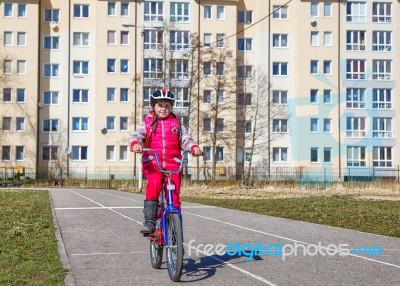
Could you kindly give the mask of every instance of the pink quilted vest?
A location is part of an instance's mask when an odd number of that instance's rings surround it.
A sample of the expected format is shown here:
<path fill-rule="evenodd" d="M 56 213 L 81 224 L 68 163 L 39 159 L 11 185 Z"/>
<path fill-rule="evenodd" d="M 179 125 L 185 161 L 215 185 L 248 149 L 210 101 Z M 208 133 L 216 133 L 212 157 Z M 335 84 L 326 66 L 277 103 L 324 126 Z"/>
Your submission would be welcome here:
<path fill-rule="evenodd" d="M 160 162 L 162 167 L 168 169 L 176 169 L 179 165 L 181 158 L 180 133 L 180 127 L 179 120 L 175 116 L 171 115 L 164 119 L 158 119 L 152 126 L 151 124 L 153 120 L 153 116 L 151 114 L 144 119 L 146 127 L 147 138 L 146 139 L 147 144 L 145 147 L 154 149 L 158 155 Z M 145 162 L 147 157 L 152 155 L 149 153 L 144 155 L 143 162 Z M 152 161 L 154 165 L 157 162 Z"/>

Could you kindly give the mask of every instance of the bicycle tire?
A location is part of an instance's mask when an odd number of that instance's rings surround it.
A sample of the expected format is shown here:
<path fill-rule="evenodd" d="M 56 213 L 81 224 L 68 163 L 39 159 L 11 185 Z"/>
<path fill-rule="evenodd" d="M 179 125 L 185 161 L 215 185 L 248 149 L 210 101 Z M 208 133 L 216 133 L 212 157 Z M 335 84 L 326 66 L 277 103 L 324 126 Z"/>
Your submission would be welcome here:
<path fill-rule="evenodd" d="M 163 250 L 163 246 L 159 245 L 157 239 L 152 239 L 154 240 L 150 240 L 150 256 L 151 264 L 152 268 L 157 269 L 159 269 L 162 263 Z"/>
<path fill-rule="evenodd" d="M 179 282 L 182 274 L 183 264 L 183 231 L 180 218 L 177 213 L 170 213 L 167 218 L 167 227 L 168 243 L 166 247 L 166 256 L 168 272 L 171 280 L 175 282 Z"/>

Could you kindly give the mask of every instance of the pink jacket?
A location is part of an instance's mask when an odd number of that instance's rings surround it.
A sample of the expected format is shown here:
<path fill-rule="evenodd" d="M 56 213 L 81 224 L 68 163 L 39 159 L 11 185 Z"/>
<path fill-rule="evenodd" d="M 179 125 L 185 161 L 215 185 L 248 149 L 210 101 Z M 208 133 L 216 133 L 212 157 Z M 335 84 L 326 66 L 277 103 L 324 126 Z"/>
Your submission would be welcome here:
<path fill-rule="evenodd" d="M 162 167 L 168 169 L 176 169 L 181 159 L 181 150 L 192 150 L 193 148 L 198 146 L 186 129 L 173 114 L 164 119 L 157 119 L 153 125 L 151 124 L 153 121 L 154 111 L 150 111 L 149 115 L 144 120 L 138 128 L 129 139 L 129 143 L 131 147 L 138 143 L 147 148 L 151 148 L 155 150 L 159 158 Z M 152 161 L 153 157 L 152 153 L 144 152 L 142 159 L 142 163 Z M 156 164 L 154 160 L 152 164 Z"/>

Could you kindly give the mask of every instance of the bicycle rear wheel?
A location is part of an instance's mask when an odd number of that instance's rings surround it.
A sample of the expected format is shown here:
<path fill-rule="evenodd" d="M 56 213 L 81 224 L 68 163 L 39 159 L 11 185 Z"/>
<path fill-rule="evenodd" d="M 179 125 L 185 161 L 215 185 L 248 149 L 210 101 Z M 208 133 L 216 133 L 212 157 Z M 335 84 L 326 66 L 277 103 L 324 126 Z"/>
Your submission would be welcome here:
<path fill-rule="evenodd" d="M 183 232 L 180 218 L 177 213 L 172 213 L 168 215 L 167 222 L 168 243 L 166 247 L 166 255 L 168 272 L 171 280 L 175 282 L 179 281 L 181 277 L 182 273 L 183 265 Z"/>
<path fill-rule="evenodd" d="M 159 269 L 161 265 L 162 261 L 163 251 L 163 246 L 160 245 L 159 246 L 157 237 L 154 237 L 156 238 L 150 240 L 150 254 L 151 264 L 154 269 Z"/>

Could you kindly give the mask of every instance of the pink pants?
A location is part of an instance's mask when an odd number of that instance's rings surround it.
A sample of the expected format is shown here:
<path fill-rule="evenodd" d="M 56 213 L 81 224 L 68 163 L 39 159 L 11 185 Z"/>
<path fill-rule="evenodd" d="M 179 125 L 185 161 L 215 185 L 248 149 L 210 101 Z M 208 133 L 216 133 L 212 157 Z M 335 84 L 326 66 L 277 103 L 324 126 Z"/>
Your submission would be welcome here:
<path fill-rule="evenodd" d="M 161 184 L 162 174 L 158 167 L 149 162 L 144 164 L 143 171 L 144 175 L 146 176 L 147 182 L 145 198 L 147 200 L 159 200 L 161 189 Z M 172 193 L 174 205 L 180 212 L 181 208 L 180 193 L 181 177 L 182 173 L 171 174 L 171 183 L 175 185 L 175 189 Z M 165 186 L 167 183 L 167 178 L 165 178 Z M 166 192 L 166 201 L 168 194 Z"/>

